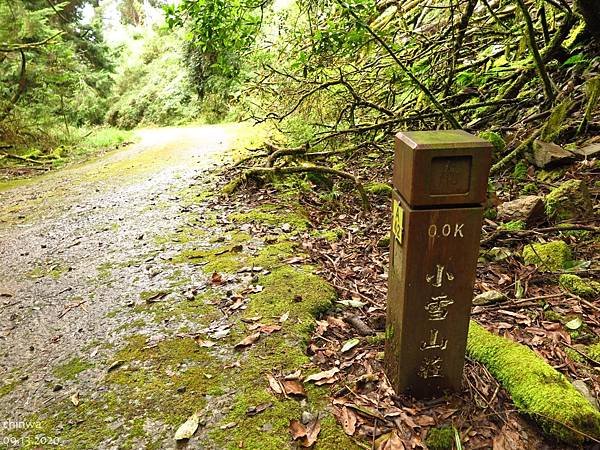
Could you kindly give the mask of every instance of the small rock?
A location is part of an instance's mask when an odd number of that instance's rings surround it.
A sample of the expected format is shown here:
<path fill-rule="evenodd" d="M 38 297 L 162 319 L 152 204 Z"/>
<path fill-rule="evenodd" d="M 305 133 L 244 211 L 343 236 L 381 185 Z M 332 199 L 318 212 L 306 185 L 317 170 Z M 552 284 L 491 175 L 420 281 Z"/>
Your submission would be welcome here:
<path fill-rule="evenodd" d="M 586 383 L 581 380 L 576 380 L 572 382 L 573 387 L 582 394 L 582 396 L 590 402 L 594 408 L 599 409 L 599 405 L 595 397 L 591 393 Z"/>
<path fill-rule="evenodd" d="M 302 414 L 301 418 L 301 422 L 304 424 L 306 424 L 312 421 L 314 418 L 313 414 L 307 411 L 303 411 Z"/>
<path fill-rule="evenodd" d="M 177 392 L 180 393 L 185 393 L 187 388 L 185 387 L 187 386 L 180 386 L 177 388 Z"/>
<path fill-rule="evenodd" d="M 290 232 L 292 227 L 291 226 L 289 223 L 284 223 L 281 227 L 282 231 L 287 232 L 285 233 Z"/>
<path fill-rule="evenodd" d="M 473 299 L 473 305 L 479 306 L 486 305 L 503 301 L 507 298 L 504 294 L 498 291 L 492 290 L 478 295 Z"/>
<path fill-rule="evenodd" d="M 560 146 L 553 143 L 544 142 L 539 140 L 536 140 L 533 145 L 532 160 L 531 162 L 537 167 L 542 169 L 571 162 L 574 160 L 574 155 Z"/>
<path fill-rule="evenodd" d="M 52 388 L 53 392 L 57 392 L 63 389 L 63 386 L 59 384 L 57 384 Z"/>
<path fill-rule="evenodd" d="M 266 423 L 261 427 L 261 431 L 264 432 L 268 432 L 272 431 L 273 427 L 273 425 L 269 422 L 267 423 Z"/>
<path fill-rule="evenodd" d="M 593 213 L 593 206 L 587 186 L 582 180 L 570 180 L 553 189 L 545 198 L 545 209 L 548 217 L 557 221 L 563 221 L 571 219 L 590 217 Z"/>
<path fill-rule="evenodd" d="M 509 221 L 516 220 L 521 220 L 525 221 L 527 225 L 534 225 L 541 222 L 545 218 L 544 203 L 542 197 L 533 195 L 528 196 L 524 196 L 511 201 L 505 202 L 498 206 L 498 219 Z"/>
<path fill-rule="evenodd" d="M 584 147 L 582 148 L 577 148 L 572 150 L 573 152 L 574 153 L 587 159 L 591 158 L 598 157 L 600 156 L 600 143 L 596 143 Z"/>

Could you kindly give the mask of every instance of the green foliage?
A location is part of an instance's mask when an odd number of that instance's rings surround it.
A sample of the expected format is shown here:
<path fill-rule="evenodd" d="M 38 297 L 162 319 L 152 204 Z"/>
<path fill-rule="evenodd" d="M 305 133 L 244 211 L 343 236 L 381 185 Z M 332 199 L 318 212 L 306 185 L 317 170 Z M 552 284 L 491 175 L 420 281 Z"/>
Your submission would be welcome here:
<path fill-rule="evenodd" d="M 245 56 L 252 46 L 261 27 L 261 16 L 258 5 L 240 0 L 184 0 L 175 5 L 165 5 L 164 10 L 167 24 L 170 29 L 185 28 L 187 41 L 186 56 L 187 66 L 196 89 L 201 97 L 208 93 L 219 94 L 230 90 L 238 79 Z"/>
<path fill-rule="evenodd" d="M 106 115 L 106 122 L 120 128 L 130 129 L 140 125 L 171 125 L 185 123 L 199 118 L 196 96 L 183 67 L 182 40 L 181 36 L 161 30 L 150 30 L 140 36 L 141 50 L 125 49 L 122 57 L 124 64 L 117 75 L 111 101 L 112 105 Z"/>
<path fill-rule="evenodd" d="M 486 140 L 491 143 L 492 143 L 497 153 L 503 153 L 506 148 L 506 143 L 502 137 L 499 133 L 490 131 L 482 132 L 478 134 L 481 138 Z"/>
<path fill-rule="evenodd" d="M 583 217 L 592 213 L 593 207 L 588 188 L 584 181 L 573 179 L 563 183 L 550 191 L 544 200 L 546 213 L 548 217 L 556 221 L 562 221 L 578 217 Z"/>
<path fill-rule="evenodd" d="M 522 220 L 514 220 L 506 223 L 502 224 L 499 228 L 506 230 L 516 231 L 525 229 L 526 227 L 526 223 Z"/>
<path fill-rule="evenodd" d="M 47 148 L 71 141 L 72 127 L 84 124 L 97 124 L 101 122 L 106 108 L 106 95 L 111 83 L 109 73 L 112 68 L 111 55 L 103 41 L 102 32 L 98 21 L 87 24 L 80 23 L 78 7 L 85 2 L 79 1 L 60 4 L 52 8 L 48 2 L 15 0 L 0 3 L 0 46 L 6 49 L 2 54 L 3 71 L 0 75 L 0 129 L 5 141 L 15 144 L 22 144 L 43 139 L 42 147 Z"/>
<path fill-rule="evenodd" d="M 515 166 L 513 172 L 513 177 L 518 180 L 522 180 L 526 178 L 527 176 L 528 164 L 524 161 L 519 161 Z"/>
<path fill-rule="evenodd" d="M 562 129 L 563 124 L 573 103 L 570 99 L 566 99 L 556 106 L 552 111 L 541 133 L 541 139 L 546 142 L 552 142 L 557 139 Z"/>

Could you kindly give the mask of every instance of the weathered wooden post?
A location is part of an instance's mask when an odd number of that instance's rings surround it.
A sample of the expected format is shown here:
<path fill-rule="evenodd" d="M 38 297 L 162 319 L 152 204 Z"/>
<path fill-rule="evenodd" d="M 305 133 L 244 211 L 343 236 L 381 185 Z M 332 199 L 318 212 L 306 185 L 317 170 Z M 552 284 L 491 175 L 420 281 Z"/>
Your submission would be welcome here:
<path fill-rule="evenodd" d="M 486 198 L 487 182 L 491 161 L 491 144 L 462 130 L 445 131 L 422 131 L 398 133 L 396 139 L 393 181 L 393 212 L 388 291 L 385 359 L 386 373 L 397 393 L 406 393 L 419 398 L 436 396 L 446 390 L 458 390 L 461 385 L 467 334 L 479 246 L 484 202 Z"/>

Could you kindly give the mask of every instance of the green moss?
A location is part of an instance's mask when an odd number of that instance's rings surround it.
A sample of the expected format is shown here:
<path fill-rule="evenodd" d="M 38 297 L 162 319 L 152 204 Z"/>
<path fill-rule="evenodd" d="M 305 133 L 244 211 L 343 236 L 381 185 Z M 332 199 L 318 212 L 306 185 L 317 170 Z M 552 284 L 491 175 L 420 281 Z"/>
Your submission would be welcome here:
<path fill-rule="evenodd" d="M 552 310 L 549 309 L 544 311 L 543 316 L 544 314 L 544 319 L 549 321 L 558 322 L 562 323 L 564 320 L 563 316 L 556 312 Z"/>
<path fill-rule="evenodd" d="M 563 122 L 564 122 L 570 108 L 573 103 L 571 99 L 567 99 L 554 107 L 542 131 L 540 139 L 545 142 L 553 142 L 559 135 L 562 129 Z"/>
<path fill-rule="evenodd" d="M 496 132 L 489 131 L 479 132 L 478 135 L 479 137 L 491 143 L 494 147 L 497 153 L 503 153 L 506 148 L 506 144 L 504 140 L 500 134 Z"/>
<path fill-rule="evenodd" d="M 538 265 L 539 271 L 559 271 L 567 267 L 572 258 L 572 253 L 570 247 L 563 241 L 551 241 L 545 244 L 530 244 L 525 246 L 522 255 L 525 263 Z"/>
<path fill-rule="evenodd" d="M 521 220 L 514 220 L 501 224 L 499 228 L 501 229 L 515 231 L 522 230 L 526 228 L 526 224 L 525 221 Z"/>
<path fill-rule="evenodd" d="M 448 426 L 442 426 L 444 427 L 434 428 L 430 429 L 425 440 L 425 443 L 430 450 L 450 450 L 453 448 L 454 440 L 454 431 L 452 427 Z"/>
<path fill-rule="evenodd" d="M 564 274 L 559 277 L 559 282 L 560 286 L 569 292 L 584 297 L 594 297 L 600 295 L 600 283 L 592 280 L 587 281 L 576 275 L 572 274 Z"/>
<path fill-rule="evenodd" d="M 304 212 L 298 206 L 294 211 L 284 210 L 279 205 L 273 205 L 267 204 L 245 213 L 236 213 L 230 214 L 229 218 L 233 221 L 239 223 L 259 223 L 274 226 L 280 226 L 286 223 L 289 224 L 294 231 L 303 231 L 307 229 L 309 224 L 308 220 Z"/>
<path fill-rule="evenodd" d="M 536 172 L 536 177 L 539 181 L 544 182 L 553 182 L 563 177 L 566 171 L 566 168 L 556 168 L 558 169 L 548 170 L 543 169 Z"/>
<path fill-rule="evenodd" d="M 140 298 L 143 302 L 149 302 L 153 300 L 154 299 L 159 299 L 164 297 L 168 295 L 171 291 L 167 290 L 154 290 L 150 291 L 144 291 L 140 292 L 139 296 Z"/>
<path fill-rule="evenodd" d="M 498 214 L 496 209 L 492 207 L 490 208 L 486 208 L 484 211 L 484 218 L 486 218 L 492 220 L 496 219 L 497 215 Z"/>
<path fill-rule="evenodd" d="M 71 270 L 70 266 L 60 263 L 53 263 L 49 262 L 43 264 L 37 265 L 28 273 L 28 277 L 36 279 L 46 277 L 50 277 L 54 279 L 59 279 L 63 274 L 68 272 Z"/>
<path fill-rule="evenodd" d="M 266 246 L 260 251 L 257 257 L 252 260 L 252 265 L 263 267 L 269 269 L 281 265 L 281 261 L 294 255 L 294 249 L 298 245 L 290 241 L 284 241 Z"/>
<path fill-rule="evenodd" d="M 115 264 L 111 262 L 107 262 L 107 263 L 100 264 L 97 268 L 97 274 L 98 272 L 97 278 L 100 280 L 106 281 L 107 280 L 111 277 L 112 271 L 116 266 Z"/>
<path fill-rule="evenodd" d="M 321 278 L 311 273 L 309 267 L 299 268 L 288 266 L 283 266 L 264 276 L 259 279 L 259 284 L 264 286 L 264 290 L 253 296 L 246 312 L 250 316 L 260 315 L 269 317 L 278 316 L 290 310 L 295 310 L 300 321 L 312 323 L 313 317 L 325 311 L 331 307 L 335 294 L 331 286 Z"/>
<path fill-rule="evenodd" d="M 524 185 L 520 192 L 523 194 L 527 194 L 527 195 L 531 194 L 535 194 L 539 193 L 539 188 L 536 183 L 531 182 Z"/>
<path fill-rule="evenodd" d="M 586 354 L 595 361 L 600 362 L 600 342 L 596 343 L 588 346 L 586 350 Z"/>
<path fill-rule="evenodd" d="M 14 381 L 10 381 L 12 382 L 6 382 L 1 385 L 0 386 L 0 398 L 1 398 L 9 394 L 15 390 L 18 385 L 18 383 Z"/>
<path fill-rule="evenodd" d="M 93 367 L 92 363 L 84 361 L 77 357 L 61 365 L 55 367 L 52 372 L 55 377 L 62 380 L 71 380 L 77 377 L 79 373 L 80 373 L 89 368 Z"/>
<path fill-rule="evenodd" d="M 540 423 L 547 433 L 561 441 L 569 443 L 581 443 L 586 435 L 596 439 L 600 439 L 600 414 L 571 384 L 564 376 L 554 369 L 527 347 L 492 334 L 474 322 L 470 323 L 467 349 L 470 357 L 483 364 L 506 389 L 518 409 Z M 573 430 L 581 431 L 583 435 Z"/>
<path fill-rule="evenodd" d="M 330 307 L 335 297 L 335 292 L 325 281 L 310 273 L 310 268 L 299 268 L 284 266 L 260 278 L 259 283 L 264 287 L 263 291 L 252 296 L 248 308 L 244 313 L 245 317 L 262 316 L 261 322 L 276 320 L 282 313 L 289 313 L 289 319 L 284 323 L 281 331 L 261 338 L 258 342 L 243 353 L 241 368 L 230 374 L 238 388 L 230 411 L 222 420 L 222 424 L 234 422 L 238 425 L 230 430 L 213 429 L 210 433 L 210 439 L 220 448 L 235 448 L 242 440 L 246 449 L 275 450 L 292 447 L 288 429 L 291 418 L 299 419 L 303 411 L 308 409 L 316 413 L 325 411 L 328 403 L 325 389 L 306 384 L 309 403 L 303 408 L 297 400 L 276 398 L 268 389 L 267 374 L 287 373 L 311 366 L 310 359 L 303 351 L 303 343 L 308 339 L 315 315 Z M 321 448 L 358 448 L 341 430 L 331 415 L 326 413 L 321 422 L 322 430 L 318 441 Z M 250 417 L 246 413 L 249 408 L 268 401 L 273 406 L 258 415 Z"/>
<path fill-rule="evenodd" d="M 366 338 L 367 342 L 372 345 L 376 345 L 383 344 L 385 341 L 386 337 L 384 332 L 380 332 Z"/>
<path fill-rule="evenodd" d="M 364 187 L 365 191 L 371 194 L 379 196 L 387 197 L 391 197 L 393 189 L 390 185 L 386 183 L 373 182 L 365 185 Z"/>
<path fill-rule="evenodd" d="M 334 229 L 326 230 L 321 230 L 313 232 L 312 237 L 324 239 L 329 242 L 336 242 L 340 240 L 344 235 L 344 231 L 338 227 Z"/>
<path fill-rule="evenodd" d="M 553 189 L 545 198 L 545 209 L 549 218 L 558 221 L 562 221 L 584 216 L 591 215 L 593 208 L 591 198 L 586 184 L 581 180 L 572 179 Z"/>
<path fill-rule="evenodd" d="M 585 360 L 579 353 L 572 349 L 568 347 L 564 347 L 563 350 L 569 359 L 577 363 L 583 363 L 586 361 Z"/>
<path fill-rule="evenodd" d="M 513 170 L 513 177 L 517 180 L 522 180 L 526 178 L 527 177 L 528 165 L 523 161 L 519 161 L 515 166 Z"/>

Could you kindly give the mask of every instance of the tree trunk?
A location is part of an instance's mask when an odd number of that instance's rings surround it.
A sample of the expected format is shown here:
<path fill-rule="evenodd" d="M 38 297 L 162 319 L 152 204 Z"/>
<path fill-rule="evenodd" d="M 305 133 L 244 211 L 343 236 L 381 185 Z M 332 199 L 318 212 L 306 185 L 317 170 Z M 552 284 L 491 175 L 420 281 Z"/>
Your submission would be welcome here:
<path fill-rule="evenodd" d="M 600 38 L 600 2 L 597 0 L 576 0 L 576 4 L 577 8 L 585 20 L 587 29 L 597 38 Z"/>

